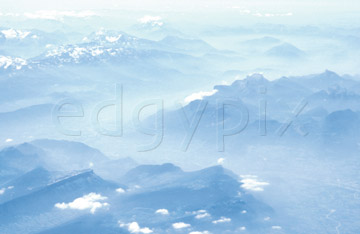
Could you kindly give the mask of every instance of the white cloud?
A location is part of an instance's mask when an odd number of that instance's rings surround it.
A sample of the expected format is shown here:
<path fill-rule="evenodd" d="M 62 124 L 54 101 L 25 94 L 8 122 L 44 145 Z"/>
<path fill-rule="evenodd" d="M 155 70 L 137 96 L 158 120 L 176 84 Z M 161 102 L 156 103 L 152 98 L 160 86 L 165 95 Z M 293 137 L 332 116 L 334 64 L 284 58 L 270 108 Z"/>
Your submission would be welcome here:
<path fill-rule="evenodd" d="M 292 12 L 284 13 L 263 13 L 257 12 L 253 14 L 253 16 L 260 17 L 282 17 L 293 16 L 293 13 Z"/>
<path fill-rule="evenodd" d="M 194 217 L 197 219 L 202 219 L 210 216 L 210 214 L 206 213 L 202 214 L 199 214 Z"/>
<path fill-rule="evenodd" d="M 272 229 L 277 230 L 279 230 L 283 228 L 280 226 L 272 226 Z"/>
<path fill-rule="evenodd" d="M 215 220 L 211 222 L 215 224 L 221 223 L 224 223 L 231 222 L 231 219 L 230 218 L 222 217 L 218 220 Z"/>
<path fill-rule="evenodd" d="M 201 91 L 201 92 L 190 94 L 192 95 L 187 96 L 184 100 L 184 101 L 186 104 L 191 102 L 195 100 L 202 100 L 204 97 L 209 96 L 210 96 L 218 92 L 218 90 L 211 90 L 213 91 L 205 92 Z"/>
<path fill-rule="evenodd" d="M 241 175 L 242 179 L 240 182 L 242 183 L 241 187 L 247 190 L 254 191 L 261 191 L 265 190 L 262 188 L 270 184 L 267 182 L 261 182 L 257 180 L 257 176 L 247 175 Z"/>
<path fill-rule="evenodd" d="M 187 224 L 183 222 L 180 222 L 176 223 L 172 224 L 172 225 L 174 229 L 178 229 L 187 228 L 191 226 L 190 224 Z"/>
<path fill-rule="evenodd" d="M 264 221 L 268 221 L 272 218 L 269 217 L 266 217 L 265 216 Z"/>
<path fill-rule="evenodd" d="M 244 210 L 240 213 L 245 214 L 248 212 L 245 210 Z"/>
<path fill-rule="evenodd" d="M 13 139 L 9 138 L 4 141 L 7 143 L 9 143 L 13 141 Z M 0 64 L 0 66 L 1 66 L 1 65 Z"/>
<path fill-rule="evenodd" d="M 251 12 L 251 11 L 247 9 L 244 9 L 240 10 L 240 13 L 245 14 L 250 14 Z"/>
<path fill-rule="evenodd" d="M 235 10 L 241 14 L 243 15 L 247 15 L 251 13 L 251 10 L 248 9 L 240 6 L 231 6 L 233 7 L 228 7 Z"/>
<path fill-rule="evenodd" d="M 201 231 L 203 232 L 198 231 L 194 231 L 189 233 L 190 234 L 210 234 L 210 232 L 206 231 Z"/>
<path fill-rule="evenodd" d="M 219 158 L 217 161 L 218 164 L 222 165 L 224 163 L 225 159 L 226 158 Z"/>
<path fill-rule="evenodd" d="M 14 188 L 14 186 L 9 186 L 6 188 L 1 188 L 0 191 L 0 195 L 4 194 L 7 190 L 10 190 Z"/>
<path fill-rule="evenodd" d="M 63 20 L 64 17 L 84 18 L 87 17 L 95 16 L 99 15 L 92 11 L 60 11 L 53 10 L 49 11 L 38 11 L 31 13 L 24 13 L 24 16 L 31 19 L 42 19 L 59 20 Z"/>
<path fill-rule="evenodd" d="M 263 14 L 258 12 L 256 13 L 254 13 L 253 16 L 259 17 L 263 17 Z"/>
<path fill-rule="evenodd" d="M 147 227 L 143 228 L 141 228 L 137 222 L 127 223 L 129 224 L 124 224 L 120 222 L 119 223 L 120 227 L 127 227 L 129 232 L 132 233 L 141 233 L 145 234 L 152 233 L 153 231 Z"/>
<path fill-rule="evenodd" d="M 0 188 L 0 195 L 4 194 L 6 190 L 6 188 L 2 188 L 1 190 Z"/>
<path fill-rule="evenodd" d="M 192 212 L 194 213 L 205 213 L 207 211 L 205 210 L 199 210 L 197 211 Z"/>
<path fill-rule="evenodd" d="M 115 192 L 121 193 L 125 193 L 126 192 L 123 188 L 119 188 L 115 190 L 117 191 Z"/>
<path fill-rule="evenodd" d="M 204 214 L 199 214 L 194 217 L 197 219 L 202 219 L 203 218 L 208 217 L 211 215 L 207 213 L 202 213 Z"/>
<path fill-rule="evenodd" d="M 200 210 L 192 212 L 192 214 L 196 215 L 195 218 L 198 219 L 202 219 L 207 217 L 211 217 L 210 216 L 209 212 L 208 214 L 206 210 Z"/>
<path fill-rule="evenodd" d="M 131 192 L 135 191 L 142 188 L 140 187 L 142 186 L 136 185 L 135 185 L 130 188 L 126 190 L 130 192 Z"/>
<path fill-rule="evenodd" d="M 94 193 L 90 193 L 81 197 L 76 199 L 72 202 L 68 203 L 57 203 L 56 202 L 55 207 L 63 210 L 66 209 L 84 210 L 89 209 L 91 213 L 95 213 L 96 210 L 100 208 L 109 206 L 109 204 L 105 202 L 99 202 L 107 199 L 107 197 L 104 197 L 99 194 Z"/>
<path fill-rule="evenodd" d="M 143 24 L 148 24 L 152 26 L 161 26 L 163 25 L 162 18 L 161 16 L 154 16 L 146 15 L 141 18 L 137 20 L 139 21 L 139 22 Z"/>
<path fill-rule="evenodd" d="M 169 213 L 167 209 L 159 209 L 155 212 L 156 214 L 169 215 Z"/>
<path fill-rule="evenodd" d="M 244 226 L 240 227 L 241 232 L 242 231 L 245 231 L 247 229 L 245 228 L 247 227 Z"/>
<path fill-rule="evenodd" d="M 15 13 L 9 12 L 2 15 L 7 16 L 17 17 L 21 15 L 19 13 Z"/>

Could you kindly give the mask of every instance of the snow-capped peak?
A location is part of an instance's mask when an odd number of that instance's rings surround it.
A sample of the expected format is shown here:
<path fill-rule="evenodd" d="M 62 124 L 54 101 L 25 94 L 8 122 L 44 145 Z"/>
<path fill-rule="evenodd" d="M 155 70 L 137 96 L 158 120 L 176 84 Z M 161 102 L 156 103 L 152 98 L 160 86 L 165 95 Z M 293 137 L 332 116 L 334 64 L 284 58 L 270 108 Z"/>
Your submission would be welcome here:
<path fill-rule="evenodd" d="M 23 31 L 14 29 L 10 28 L 12 29 L 2 30 L 1 33 L 4 34 L 5 38 L 8 39 L 16 39 L 14 38 L 22 39 L 26 38 L 30 33 L 29 31 Z"/>
<path fill-rule="evenodd" d="M 17 70 L 20 70 L 22 67 L 27 65 L 27 61 L 21 58 L 14 58 L 6 56 L 0 56 L 0 68 L 7 69 L 11 67 L 13 67 Z"/>
<path fill-rule="evenodd" d="M 162 21 L 162 17 L 160 16 L 154 16 L 146 15 L 141 18 L 137 20 L 139 21 L 137 22 L 141 22 L 140 23 L 145 25 L 149 25 L 153 27 L 157 26 L 158 27 L 164 26 L 163 25 L 164 23 Z"/>

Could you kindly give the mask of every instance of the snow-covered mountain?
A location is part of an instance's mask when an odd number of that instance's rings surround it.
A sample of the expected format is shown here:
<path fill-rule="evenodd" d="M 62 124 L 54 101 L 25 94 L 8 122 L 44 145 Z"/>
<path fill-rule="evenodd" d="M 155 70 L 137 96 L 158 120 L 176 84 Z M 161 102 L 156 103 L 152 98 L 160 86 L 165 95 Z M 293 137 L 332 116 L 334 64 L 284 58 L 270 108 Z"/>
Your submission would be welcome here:
<path fill-rule="evenodd" d="M 14 58 L 7 56 L 0 56 L 0 69 L 4 71 L 5 70 L 18 70 L 22 69 L 22 67 L 27 65 L 27 61 L 25 59 L 19 58 Z"/>
<path fill-rule="evenodd" d="M 2 55 L 14 57 L 20 57 L 28 59 L 36 56 L 42 53 L 52 46 L 60 45 L 72 41 L 65 34 L 59 31 L 51 32 L 46 32 L 36 29 L 26 30 L 11 28 L 2 28 L 0 31 L 0 49 Z"/>

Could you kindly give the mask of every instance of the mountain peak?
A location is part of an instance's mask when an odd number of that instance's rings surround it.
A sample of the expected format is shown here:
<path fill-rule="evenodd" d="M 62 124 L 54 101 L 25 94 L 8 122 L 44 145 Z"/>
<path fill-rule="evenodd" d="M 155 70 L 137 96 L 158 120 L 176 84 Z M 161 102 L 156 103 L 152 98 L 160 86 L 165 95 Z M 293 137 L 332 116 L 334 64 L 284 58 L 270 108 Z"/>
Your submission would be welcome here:
<path fill-rule="evenodd" d="M 283 44 L 275 46 L 266 52 L 266 55 L 271 56 L 287 58 L 295 58 L 303 56 L 306 53 L 295 46 L 289 43 L 283 43 Z"/>
<path fill-rule="evenodd" d="M 92 169 L 84 169 L 86 170 L 75 171 L 65 176 L 60 178 L 52 183 L 53 184 L 59 183 L 67 181 L 77 180 L 81 178 L 86 178 L 97 177 L 97 176 Z"/>
<path fill-rule="evenodd" d="M 335 77 L 340 78 L 340 76 L 336 73 L 330 70 L 326 69 L 324 73 L 321 74 L 327 77 Z"/>
<path fill-rule="evenodd" d="M 264 80 L 268 81 L 267 80 L 263 75 L 262 73 L 253 73 L 248 75 L 247 75 L 246 79 L 259 80 Z"/>
<path fill-rule="evenodd" d="M 239 177 L 236 174 L 229 170 L 225 168 L 221 165 L 216 165 L 211 167 L 205 168 L 199 171 L 198 172 L 207 176 L 207 177 L 211 176 L 215 176 L 226 175 L 233 178 L 233 179 L 237 179 Z"/>
<path fill-rule="evenodd" d="M 254 73 L 247 75 L 245 79 L 241 80 L 237 80 L 233 82 L 232 86 L 239 86 L 243 88 L 248 87 L 256 86 L 265 85 L 269 82 L 263 75 L 264 74 L 258 73 Z"/>

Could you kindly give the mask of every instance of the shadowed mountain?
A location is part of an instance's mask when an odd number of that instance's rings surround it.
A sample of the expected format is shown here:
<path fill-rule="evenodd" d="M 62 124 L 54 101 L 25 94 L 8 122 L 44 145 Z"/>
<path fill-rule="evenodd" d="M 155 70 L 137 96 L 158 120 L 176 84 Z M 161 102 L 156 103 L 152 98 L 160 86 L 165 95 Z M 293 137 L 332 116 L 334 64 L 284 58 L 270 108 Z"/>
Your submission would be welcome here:
<path fill-rule="evenodd" d="M 256 217 L 271 214 L 273 209 L 263 203 L 257 200 L 243 189 L 235 174 L 228 170 L 220 166 L 212 167 L 197 171 L 189 172 L 184 172 L 180 168 L 170 164 L 165 164 L 161 165 L 143 165 L 129 171 L 121 181 L 128 181 L 127 185 L 131 188 L 135 185 L 139 187 L 133 191 L 133 195 L 125 196 L 118 204 L 122 209 L 129 210 L 129 214 L 135 215 L 137 210 L 142 210 L 143 215 L 137 215 L 137 221 L 140 221 L 148 226 L 163 227 L 164 224 L 149 221 L 149 212 L 154 212 L 158 209 L 163 208 L 168 210 L 171 214 L 168 219 L 174 222 L 182 222 L 189 223 L 195 228 L 209 227 L 206 223 L 217 218 L 225 216 L 233 220 L 228 227 L 230 230 L 234 230 L 241 225 L 245 225 L 251 228 L 255 228 L 255 222 L 259 230 L 264 227 L 262 222 L 258 222 Z M 121 221 L 128 220 L 128 216 L 121 215 Z M 214 227 L 208 231 L 222 230 Z M 244 215 L 244 210 L 246 210 L 246 215 Z"/>
<path fill-rule="evenodd" d="M 1 187 L 5 188 L 5 192 L 0 197 L 0 203 L 2 203 L 33 192 L 41 188 L 46 186 L 62 174 L 58 173 L 51 173 L 43 168 L 39 167 L 24 174 L 19 177 L 12 180 L 0 186 Z"/>
<path fill-rule="evenodd" d="M 41 140 L 36 140 L 29 143 L 41 149 L 46 153 L 46 161 L 49 166 L 53 167 L 53 170 L 59 169 L 58 162 L 61 159 L 63 165 L 65 170 L 72 170 L 88 168 L 94 165 L 98 164 L 103 163 L 109 160 L 106 156 L 97 149 L 91 147 L 85 144 L 78 142 L 69 141 L 61 140 L 56 140 L 45 139 Z"/>
<path fill-rule="evenodd" d="M 15 230 L 25 230 L 28 225 L 32 226 L 29 221 L 36 222 L 37 217 L 44 215 L 49 215 L 55 211 L 56 211 L 54 205 L 58 204 L 71 202 L 78 198 L 82 197 L 87 194 L 94 193 L 98 193 L 102 195 L 109 193 L 113 193 L 118 186 L 116 184 L 105 181 L 99 177 L 90 170 L 86 171 L 80 172 L 75 172 L 52 182 L 44 187 L 26 195 L 11 200 L 0 205 L 0 226 L 2 230 L 6 230 L 11 227 L 14 223 L 24 223 Z M 24 222 L 25 217 L 33 217 L 25 223 Z M 58 219 L 68 219 L 65 215 L 65 217 Z M 78 209 L 82 210 L 81 205 Z"/>
<path fill-rule="evenodd" d="M 113 184 L 103 180 L 91 171 L 87 171 L 69 175 L 29 194 L 17 198 L 0 205 L 0 227 L 7 232 L 15 222 L 21 226 L 14 228 L 12 233 L 27 233 L 31 230 L 37 233 L 65 233 L 69 232 L 84 233 L 133 233 L 137 231 L 133 228 L 140 225 L 155 233 L 173 233 L 174 229 L 171 224 L 182 222 L 189 224 L 187 232 L 205 229 L 215 233 L 222 233 L 225 227 L 230 232 L 235 233 L 238 228 L 245 225 L 248 230 L 264 231 L 272 228 L 261 219 L 273 213 L 272 209 L 262 202 L 256 199 L 241 187 L 242 183 L 238 181 L 238 176 L 220 166 L 212 167 L 197 171 L 185 172 L 175 165 L 169 163 L 161 165 L 141 165 L 131 170 L 121 179 L 128 184 L 120 186 L 123 190 L 119 192 L 115 191 L 119 185 Z M 80 204 L 80 200 L 75 198 L 86 199 L 85 194 L 96 193 L 106 197 L 107 206 L 99 200 L 99 209 L 89 215 L 89 209 L 85 207 L 92 202 L 83 200 L 84 210 Z M 57 217 L 45 225 L 33 227 L 41 217 L 47 219 L 51 217 Z M 226 216 L 226 224 L 216 225 L 216 220 L 223 220 Z M 102 205 L 108 209 L 100 209 Z M 63 202 L 63 205 L 53 206 Z M 66 204 L 74 210 L 69 210 Z M 39 169 L 35 171 L 45 171 Z M 18 182 L 17 186 L 21 186 Z"/>
<path fill-rule="evenodd" d="M 66 223 L 50 229 L 45 231 L 39 232 L 39 234 L 62 234 L 66 233 L 87 234 L 97 234 L 101 233 L 105 234 L 129 234 L 129 232 L 120 228 L 115 219 L 114 221 L 112 215 L 96 215 L 98 216 L 90 215 L 86 215 L 79 218 L 77 218 Z"/>

